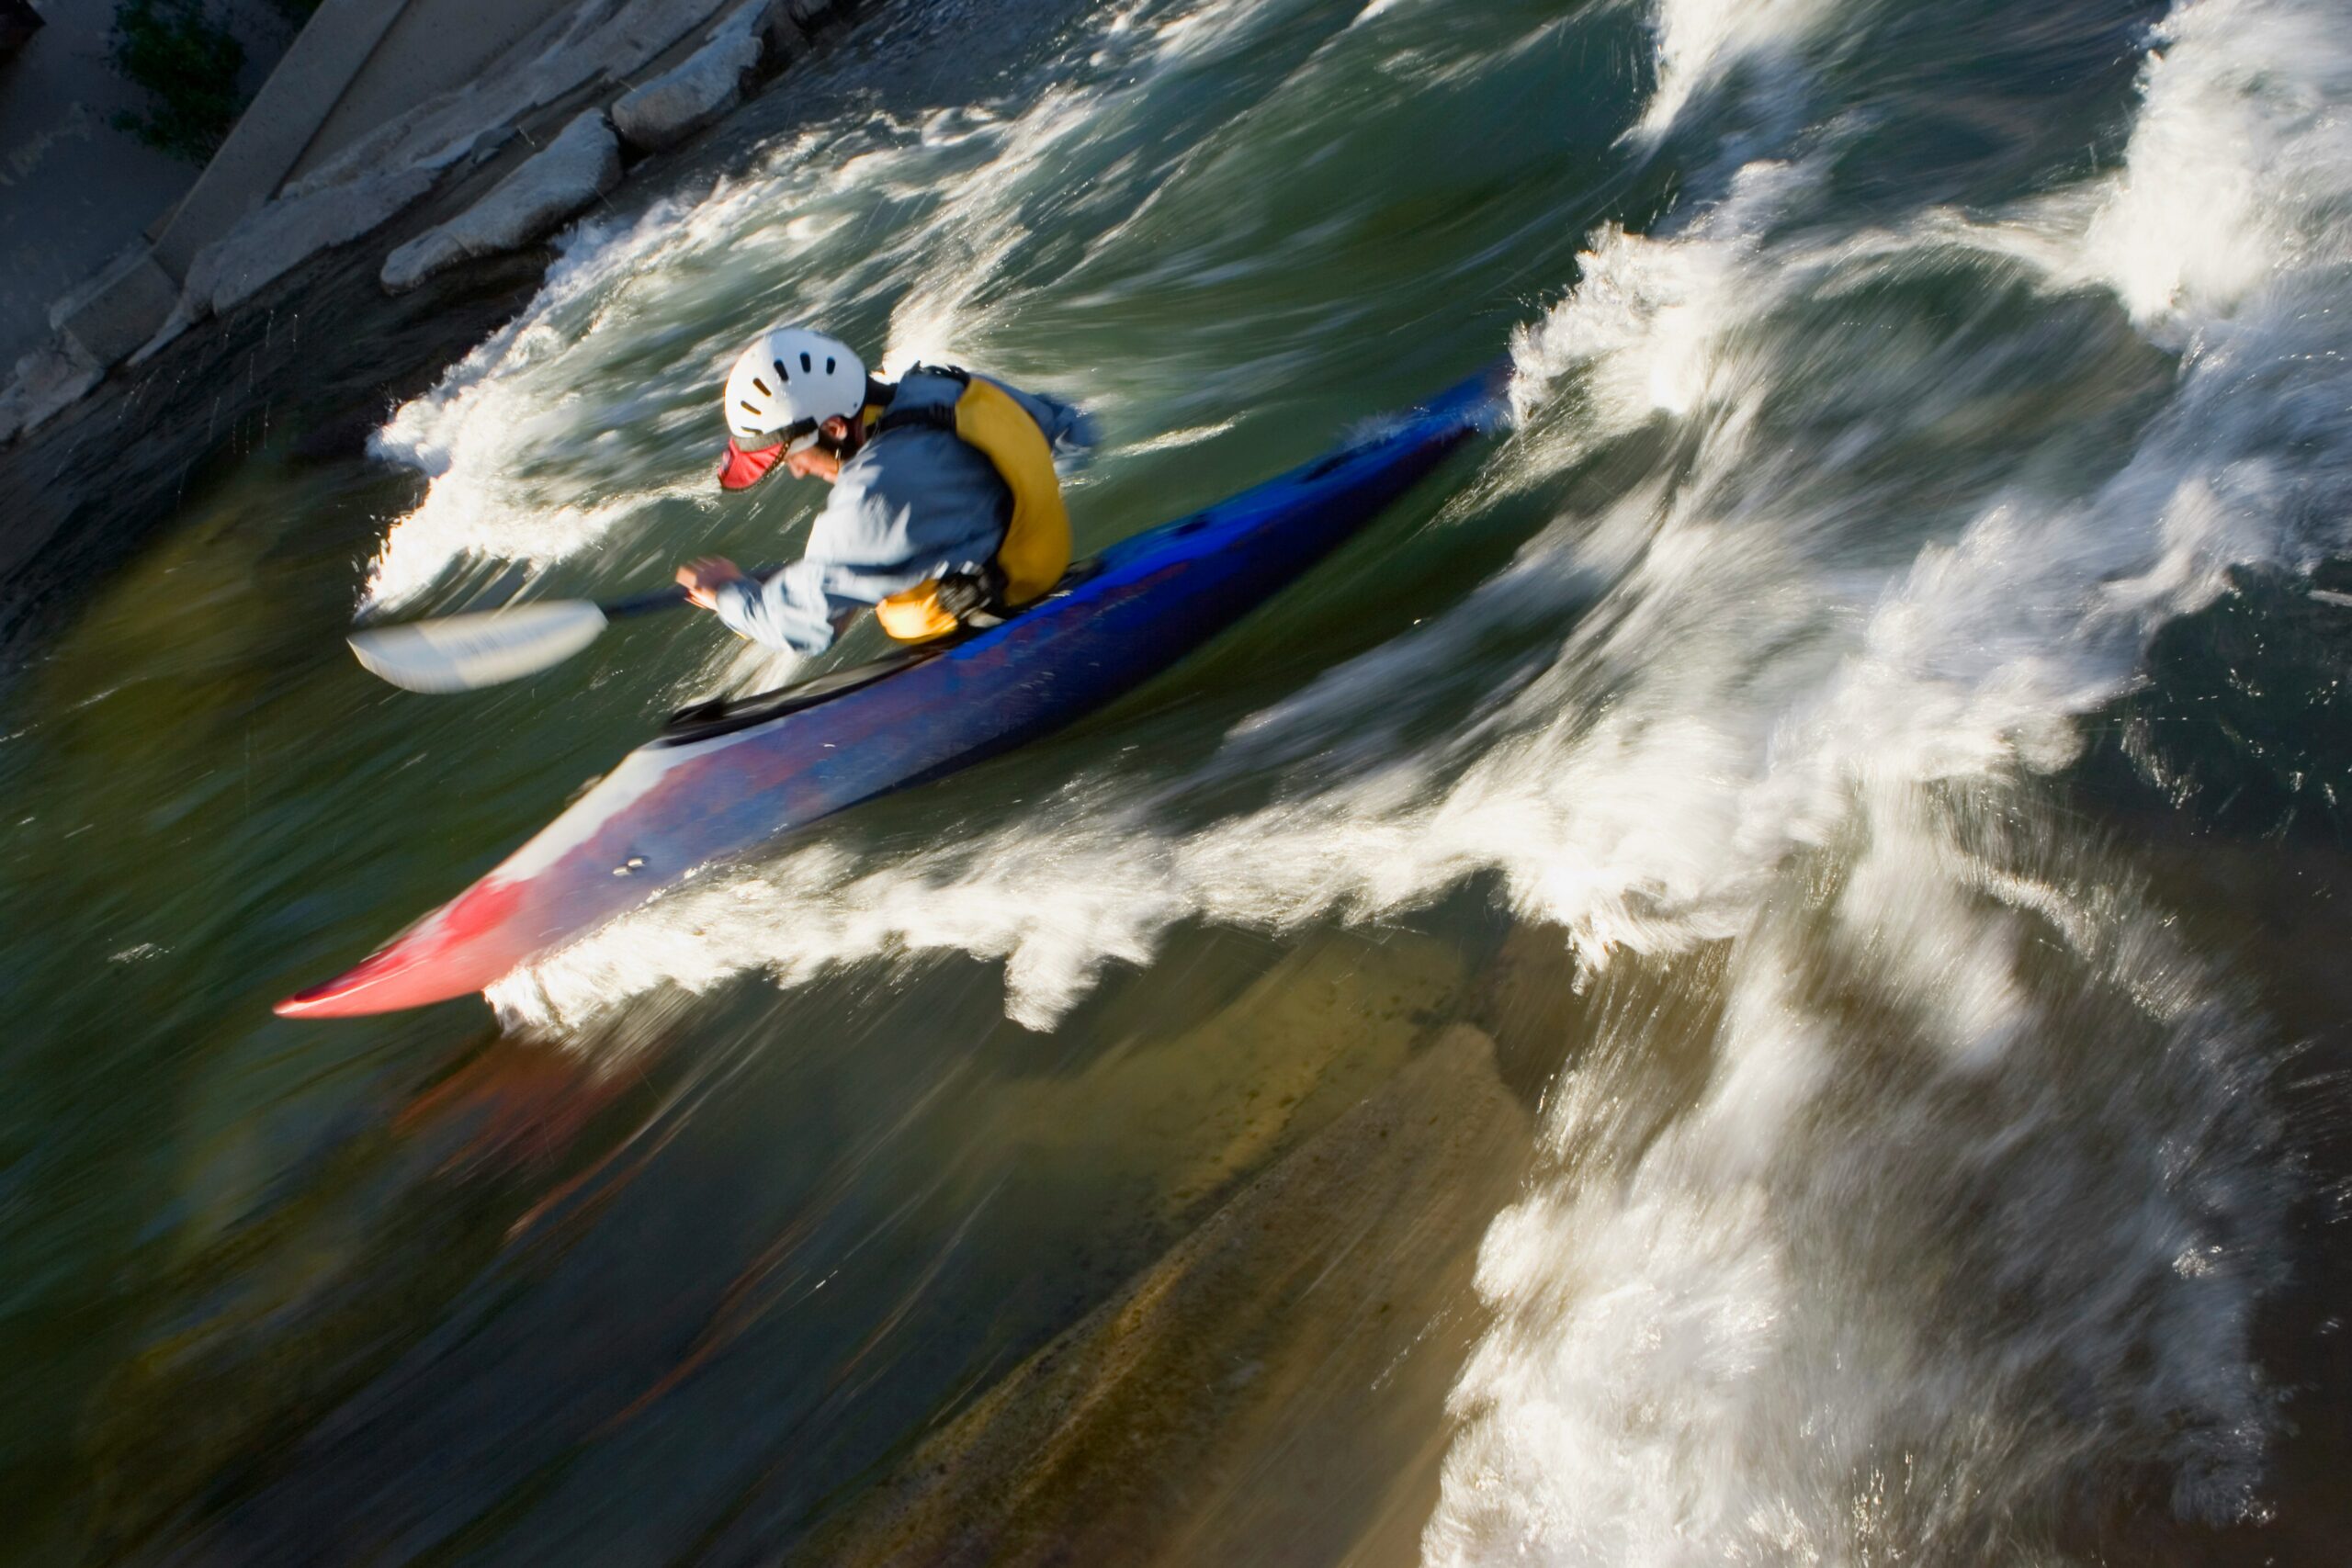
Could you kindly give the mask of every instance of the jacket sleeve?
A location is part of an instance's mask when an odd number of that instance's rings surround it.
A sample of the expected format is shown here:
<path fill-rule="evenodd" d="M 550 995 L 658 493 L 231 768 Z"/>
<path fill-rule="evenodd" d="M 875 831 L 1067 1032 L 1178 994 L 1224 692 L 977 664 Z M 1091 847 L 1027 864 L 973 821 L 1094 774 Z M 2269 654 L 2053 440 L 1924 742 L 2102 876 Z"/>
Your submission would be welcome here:
<path fill-rule="evenodd" d="M 804 558 L 789 565 L 763 582 L 747 577 L 721 585 L 713 594 L 718 619 L 739 635 L 763 645 L 811 656 L 823 651 L 836 637 L 838 626 L 865 606 L 862 600 L 842 597 L 829 592 L 830 563 Z"/>
<path fill-rule="evenodd" d="M 1046 395 L 1012 388 L 998 381 L 999 386 L 1012 395 L 1039 424 L 1057 459 L 1082 455 L 1095 444 L 1096 434 L 1092 419 L 1081 410 Z"/>

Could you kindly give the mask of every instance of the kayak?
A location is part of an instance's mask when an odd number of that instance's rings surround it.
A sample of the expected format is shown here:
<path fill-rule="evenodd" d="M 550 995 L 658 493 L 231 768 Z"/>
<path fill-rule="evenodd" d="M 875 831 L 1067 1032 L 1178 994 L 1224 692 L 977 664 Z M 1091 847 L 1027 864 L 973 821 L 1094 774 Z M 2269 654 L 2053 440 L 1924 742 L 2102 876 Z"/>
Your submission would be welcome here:
<path fill-rule="evenodd" d="M 689 707 L 481 880 L 347 972 L 276 1004 L 278 1014 L 303 1017 L 355 1016 L 416 1007 L 472 993 L 645 902 L 701 867 L 739 858 L 857 803 L 948 774 L 1074 722 L 1179 661 L 1302 574 L 1477 434 L 1500 424 L 1509 366 L 1498 364 L 1419 407 L 1379 422 L 1327 456 L 1206 509 L 1123 540 L 1074 570 L 1053 592 L 997 626 L 917 648 L 778 693 Z"/>

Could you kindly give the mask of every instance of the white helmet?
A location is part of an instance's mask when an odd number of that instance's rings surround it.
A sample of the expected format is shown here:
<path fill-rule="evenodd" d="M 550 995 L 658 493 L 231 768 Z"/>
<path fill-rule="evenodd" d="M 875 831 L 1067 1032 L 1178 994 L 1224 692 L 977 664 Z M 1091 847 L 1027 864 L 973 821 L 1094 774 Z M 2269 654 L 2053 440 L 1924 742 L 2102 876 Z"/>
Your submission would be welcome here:
<path fill-rule="evenodd" d="M 832 416 L 854 419 L 865 404 L 867 373 L 860 357 L 841 340 L 807 329 L 779 328 L 764 333 L 738 357 L 728 378 L 724 393 L 726 420 L 731 435 L 741 446 L 773 445 L 781 434 L 787 451 L 797 451 L 814 444 L 818 426 Z"/>

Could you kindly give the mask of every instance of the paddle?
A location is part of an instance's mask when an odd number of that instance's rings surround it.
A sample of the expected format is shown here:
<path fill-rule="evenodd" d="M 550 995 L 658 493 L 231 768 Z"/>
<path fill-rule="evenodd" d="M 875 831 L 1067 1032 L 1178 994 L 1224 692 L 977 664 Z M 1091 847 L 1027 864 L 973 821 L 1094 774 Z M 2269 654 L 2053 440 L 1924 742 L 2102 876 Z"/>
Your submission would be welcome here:
<path fill-rule="evenodd" d="M 416 692 L 443 693 L 471 690 L 520 678 L 553 666 L 586 648 L 612 620 L 688 604 L 686 589 L 676 585 L 603 604 L 586 600 L 550 601 L 357 630 L 347 638 L 361 665 L 390 683 Z M 777 570 L 772 565 L 747 574 L 759 579 Z"/>

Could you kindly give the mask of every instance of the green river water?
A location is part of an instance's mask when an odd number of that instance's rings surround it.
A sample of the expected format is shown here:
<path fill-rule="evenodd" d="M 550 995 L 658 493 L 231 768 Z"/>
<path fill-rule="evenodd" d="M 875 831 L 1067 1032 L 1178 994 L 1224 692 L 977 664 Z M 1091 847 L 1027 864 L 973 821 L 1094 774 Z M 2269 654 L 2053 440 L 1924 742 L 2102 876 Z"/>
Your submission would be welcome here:
<path fill-rule="evenodd" d="M 579 226 L 514 317 L 382 414 L 367 457 L 305 446 L 336 408 L 309 382 L 187 455 L 163 527 L 73 597 L 0 696 L 0 969 L 12 1019 L 0 1055 L 0 1560 L 32 1562 L 2025 1563 L 2332 1562 L 2344 1537 L 2346 1138 L 2342 670 L 2352 616 L 2308 590 L 2343 584 L 2352 475 L 2352 41 L 2319 0 L 1902 6 L 1888 0 L 1143 0 L 1019 6 L 897 0 Z M 635 620 L 544 676 L 458 697 L 393 691 L 341 646 L 356 609 L 403 615 L 656 585 L 692 555 L 788 556 L 816 487 L 718 495 L 716 378 L 753 331 L 816 321 L 899 366 L 945 358 L 1086 404 L 1104 438 L 1069 491 L 1083 551 L 1242 489 L 1509 350 L 1520 416 L 1203 655 L 1063 734 L 706 874 L 480 998 L 339 1024 L 270 1014 L 485 871 L 686 700 L 788 675 L 695 615 Z M 281 289 L 250 365 L 411 355 L 345 277 Z M 207 389 L 188 373 L 124 395 L 128 428 Z"/>

